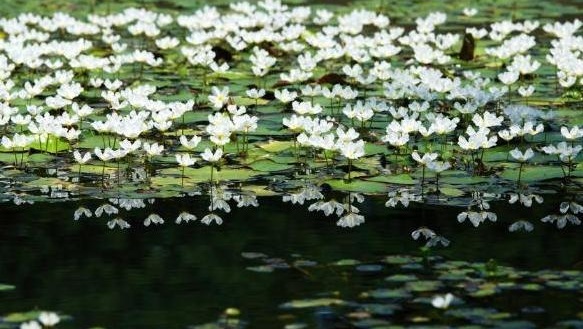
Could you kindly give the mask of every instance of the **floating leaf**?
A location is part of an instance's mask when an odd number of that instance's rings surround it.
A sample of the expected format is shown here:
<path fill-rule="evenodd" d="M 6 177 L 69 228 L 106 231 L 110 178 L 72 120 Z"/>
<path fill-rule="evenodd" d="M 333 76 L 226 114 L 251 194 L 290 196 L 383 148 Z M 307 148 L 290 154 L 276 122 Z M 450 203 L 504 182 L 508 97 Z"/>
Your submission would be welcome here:
<path fill-rule="evenodd" d="M 352 259 L 342 259 L 344 260 L 340 260 L 334 263 L 333 264 L 333 265 L 340 266 L 352 266 L 360 264 L 360 261 Z"/>
<path fill-rule="evenodd" d="M 399 265 L 417 262 L 420 261 L 420 258 L 404 255 L 392 255 L 384 258 L 384 262 L 391 264 Z"/>
<path fill-rule="evenodd" d="M 365 311 L 373 314 L 385 316 L 389 316 L 393 314 L 396 310 L 400 310 L 401 306 L 394 304 L 361 304 L 360 307 Z"/>
<path fill-rule="evenodd" d="M 346 302 L 342 300 L 333 298 L 318 298 L 314 299 L 310 299 L 294 300 L 280 305 L 280 308 L 287 309 L 293 309 L 310 308 L 326 306 L 338 306 L 346 304 Z"/>
<path fill-rule="evenodd" d="M 266 151 L 276 153 L 278 153 L 293 147 L 294 143 L 290 141 L 274 141 L 276 140 L 266 143 L 256 145 L 258 146 Z"/>
<path fill-rule="evenodd" d="M 433 281 L 422 280 L 418 281 L 407 282 L 405 286 L 408 290 L 416 292 L 422 292 L 435 291 L 439 289 L 443 286 L 441 282 L 437 281 Z"/>
<path fill-rule="evenodd" d="M 249 106 L 254 105 L 257 103 L 259 105 L 265 105 L 269 103 L 269 101 L 265 99 L 261 98 L 260 98 L 256 100 L 251 98 L 239 96 L 234 96 L 233 99 L 234 103 L 239 106 Z"/>
<path fill-rule="evenodd" d="M 408 290 L 402 289 L 379 289 L 368 292 L 367 295 L 373 298 L 380 299 L 400 299 L 409 298 L 412 296 Z"/>
<path fill-rule="evenodd" d="M 369 264 L 371 265 L 360 265 L 356 267 L 356 270 L 360 272 L 377 272 L 382 271 L 384 267 L 381 265 Z"/>
<path fill-rule="evenodd" d="M 243 258 L 250 259 L 267 258 L 267 255 L 263 253 L 255 252 L 242 252 L 241 255 Z"/>
<path fill-rule="evenodd" d="M 269 160 L 260 160 L 252 163 L 248 165 L 248 166 L 254 170 L 258 171 L 269 172 L 274 172 L 286 170 L 290 169 L 295 167 L 292 165 L 282 164 Z"/>
<path fill-rule="evenodd" d="M 406 174 L 401 174 L 397 175 L 382 175 L 371 177 L 366 178 L 367 181 L 378 182 L 390 184 L 403 185 L 414 185 L 417 183 L 410 175 Z"/>
<path fill-rule="evenodd" d="M 339 179 L 333 180 L 327 180 L 326 183 L 330 185 L 334 190 L 341 191 L 347 191 L 364 193 L 377 194 L 384 193 L 388 190 L 386 184 L 362 180 L 354 179 L 349 183 Z"/>
<path fill-rule="evenodd" d="M 5 322 L 7 322 L 20 323 L 37 319 L 41 312 L 42 311 L 29 311 L 31 312 L 14 313 L 8 314 L 1 319 Z"/>
<path fill-rule="evenodd" d="M 399 282 L 399 283 L 403 282 L 407 282 L 414 281 L 418 280 L 417 276 L 413 275 L 405 274 L 396 274 L 385 278 L 385 281 L 394 282 Z"/>
<path fill-rule="evenodd" d="M 259 266 L 247 267 L 246 269 L 250 271 L 262 273 L 270 273 L 274 271 L 274 267 L 269 265 L 261 265 Z"/>

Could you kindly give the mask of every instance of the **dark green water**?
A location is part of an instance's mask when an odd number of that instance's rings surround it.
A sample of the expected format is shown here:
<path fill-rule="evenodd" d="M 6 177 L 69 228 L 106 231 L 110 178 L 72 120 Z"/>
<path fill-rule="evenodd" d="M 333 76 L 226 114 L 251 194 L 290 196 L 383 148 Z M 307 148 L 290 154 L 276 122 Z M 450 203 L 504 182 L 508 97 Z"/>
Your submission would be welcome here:
<path fill-rule="evenodd" d="M 383 277 L 392 274 L 390 267 L 374 274 L 358 272 L 352 268 L 334 269 L 326 267 L 280 270 L 269 273 L 257 273 L 245 269 L 258 263 L 242 257 L 241 252 L 260 252 L 289 260 L 300 258 L 324 264 L 346 258 L 352 258 L 376 264 L 387 254 L 417 254 L 422 243 L 411 239 L 410 232 L 421 226 L 429 226 L 452 241 L 448 248 L 435 250 L 435 254 L 452 260 L 483 261 L 495 259 L 498 264 L 515 266 L 520 269 L 583 269 L 583 243 L 579 227 L 568 226 L 561 231 L 549 224 L 540 223 L 537 219 L 557 209 L 559 201 L 547 196 L 544 204 L 529 209 L 500 202 L 492 207 L 500 215 L 497 223 L 484 223 L 476 229 L 468 223 L 457 223 L 456 216 L 463 208 L 414 204 L 406 209 L 385 208 L 383 198 L 367 199 L 360 208 L 367 221 L 352 230 L 336 227 L 334 219 L 308 211 L 306 206 L 284 204 L 280 198 L 259 198 L 260 208 L 233 208 L 232 213 L 223 216 L 223 226 L 206 226 L 197 222 L 177 225 L 173 222 L 179 212 L 187 210 L 202 218 L 207 206 L 206 198 L 159 200 L 145 208 L 119 212 L 133 226 L 128 230 L 109 229 L 104 218 L 84 218 L 74 222 L 72 213 L 80 204 L 75 202 L 47 203 L 17 206 L 10 204 L 1 204 L 0 239 L 0 282 L 16 285 L 16 290 L 0 294 L 0 312 L 6 314 L 35 308 L 55 310 L 73 316 L 72 320 L 59 327 L 82 328 L 100 325 L 109 328 L 179 328 L 212 321 L 228 306 L 241 309 L 241 318 L 250 322 L 250 328 L 281 328 L 288 322 L 277 318 L 290 312 L 277 307 L 288 300 L 314 297 L 321 292 L 338 291 L 348 298 L 356 298 L 360 292 L 376 288 Z M 547 310 L 529 319 L 545 326 L 576 314 L 583 305 L 580 294 L 549 292 L 503 294 L 479 302 L 513 310 L 534 304 Z M 508 233 L 507 226 L 521 216 L 532 219 L 536 228 L 531 233 Z M 153 211 L 167 220 L 164 225 L 144 227 L 141 222 Z M 302 322 L 317 324 L 317 318 L 310 311 L 295 313 Z M 95 200 L 81 203 L 92 211 L 104 202 Z M 405 308 L 399 317 L 422 311 Z"/>

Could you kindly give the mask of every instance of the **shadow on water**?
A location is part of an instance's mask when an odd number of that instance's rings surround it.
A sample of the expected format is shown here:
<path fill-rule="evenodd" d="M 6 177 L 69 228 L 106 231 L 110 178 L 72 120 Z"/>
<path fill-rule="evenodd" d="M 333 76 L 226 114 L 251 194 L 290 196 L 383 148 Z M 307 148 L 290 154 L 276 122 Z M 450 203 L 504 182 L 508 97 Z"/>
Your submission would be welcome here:
<path fill-rule="evenodd" d="M 191 198 L 157 200 L 133 203 L 137 208 L 125 212 L 117 199 L 118 216 L 131 225 L 129 229 L 107 228 L 105 216 L 73 220 L 73 213 L 80 205 L 92 211 L 105 203 L 101 200 L 23 205 L 3 205 L 3 219 L 0 223 L 0 280 L 15 285 L 18 289 L 0 295 L 3 312 L 17 312 L 35 307 L 55 309 L 74 316 L 74 326 L 102 325 L 112 328 L 183 328 L 188 324 L 210 322 L 228 306 L 238 307 L 246 319 L 252 320 L 252 327 L 281 327 L 279 304 L 294 299 L 304 298 L 328 291 L 337 291 L 354 296 L 371 289 L 390 272 L 362 275 L 356 272 L 325 269 L 304 269 L 258 273 L 245 269 L 256 264 L 240 255 L 245 252 L 256 252 L 288 260 L 307 260 L 324 264 L 347 258 L 375 263 L 388 254 L 418 254 L 423 243 L 411 239 L 411 232 L 419 227 L 431 227 L 451 241 L 449 248 L 437 248 L 434 253 L 447 259 L 486 262 L 493 258 L 498 264 L 533 270 L 548 269 L 582 269 L 583 246 L 578 227 L 568 226 L 562 230 L 538 220 L 557 209 L 559 202 L 555 196 L 545 197 L 545 202 L 529 209 L 505 202 L 492 202 L 492 210 L 505 215 L 495 223 L 486 222 L 475 228 L 468 222 L 458 223 L 456 216 L 463 208 L 413 203 L 407 208 L 386 208 L 382 198 L 368 198 L 358 206 L 367 220 L 362 225 L 349 229 L 337 227 L 335 219 L 307 210 L 308 206 L 284 204 L 279 196 L 258 198 L 260 207 L 236 208 L 224 216 L 222 225 L 201 226 L 199 221 L 175 225 L 175 218 L 183 211 L 188 211 L 201 218 L 207 210 L 208 198 L 199 196 Z M 547 312 L 534 318 L 540 323 L 552 323 L 568 312 L 576 313 L 577 305 L 569 295 L 548 294 Z M 540 292 L 513 295 L 509 298 L 496 296 L 489 301 L 513 309 L 537 302 Z M 534 223 L 534 231 L 509 233 L 507 226 L 515 220 L 512 216 L 524 216 Z M 142 222 L 154 212 L 166 221 L 163 225 L 150 223 L 146 228 Z"/>

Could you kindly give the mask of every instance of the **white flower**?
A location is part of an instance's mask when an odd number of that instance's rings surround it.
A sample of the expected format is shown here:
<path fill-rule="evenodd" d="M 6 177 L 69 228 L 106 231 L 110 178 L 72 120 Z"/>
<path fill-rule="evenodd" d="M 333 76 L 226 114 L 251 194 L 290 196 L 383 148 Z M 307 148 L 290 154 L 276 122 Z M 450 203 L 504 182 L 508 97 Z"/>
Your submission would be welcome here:
<path fill-rule="evenodd" d="M 475 114 L 472 119 L 472 121 L 477 127 L 482 129 L 487 128 L 493 127 L 501 125 L 505 117 L 501 116 L 497 117 L 494 113 L 488 112 L 484 112 L 482 116 L 478 115 L 480 114 Z"/>
<path fill-rule="evenodd" d="M 352 142 L 346 143 L 342 145 L 339 145 L 343 156 L 347 158 L 352 160 L 357 159 L 365 155 L 364 145 L 364 141 L 363 140 L 359 140 L 356 142 Z"/>
<path fill-rule="evenodd" d="M 440 173 L 451 168 L 451 164 L 449 162 L 443 161 L 434 161 L 427 164 L 427 168 L 432 171 L 438 173 Z"/>
<path fill-rule="evenodd" d="M 458 144 L 462 149 L 467 150 L 476 150 L 482 148 L 489 148 L 495 146 L 497 141 L 497 136 L 488 137 L 489 130 L 486 128 L 475 131 L 472 127 L 468 127 L 467 131 L 468 137 L 460 136 L 458 138 Z"/>
<path fill-rule="evenodd" d="M 559 143 L 555 146 L 556 145 L 551 145 L 545 146 L 541 148 L 546 154 L 553 154 L 558 155 L 561 161 L 566 162 L 571 162 L 579 153 L 583 148 L 580 144 L 574 147 L 569 145 L 564 141 Z"/>
<path fill-rule="evenodd" d="M 358 131 L 357 133 L 354 129 L 355 128 L 350 128 L 345 132 L 343 128 L 342 127 L 338 127 L 336 131 L 336 133 L 338 137 L 338 143 L 340 144 L 344 144 L 352 142 L 354 140 L 359 137 Z"/>
<path fill-rule="evenodd" d="M 118 89 L 122 86 L 123 82 L 122 81 L 118 79 L 113 80 L 106 79 L 103 84 L 108 90 L 113 91 L 117 90 Z"/>
<path fill-rule="evenodd" d="M 100 206 L 95 210 L 95 217 L 102 217 L 100 216 L 104 213 L 108 215 L 116 214 L 120 211 L 117 208 L 109 204 L 104 204 Z"/>
<path fill-rule="evenodd" d="M 108 161 L 115 158 L 120 157 L 121 153 L 119 151 L 115 151 L 110 148 L 107 148 L 102 151 L 100 148 L 96 147 L 94 150 L 95 155 L 102 161 Z"/>
<path fill-rule="evenodd" d="M 60 86 L 57 90 L 57 94 L 63 98 L 69 100 L 71 100 L 78 96 L 84 89 L 83 88 L 79 83 L 73 83 L 69 84 L 64 84 Z"/>
<path fill-rule="evenodd" d="M 234 130 L 237 131 L 244 132 L 248 133 L 249 132 L 255 131 L 257 129 L 257 125 L 258 117 L 254 116 L 251 116 L 247 114 L 243 114 L 245 115 L 235 116 L 233 118 Z"/>
<path fill-rule="evenodd" d="M 567 127 L 563 126 L 560 131 L 561 131 L 562 136 L 566 139 L 570 141 L 579 138 L 583 137 L 583 129 L 582 129 L 577 126 L 572 127 L 570 130 Z"/>
<path fill-rule="evenodd" d="M 263 98 L 261 97 L 265 96 L 266 91 L 263 89 L 259 89 L 253 88 L 248 90 L 247 89 L 246 93 L 249 98 L 256 99 Z"/>
<path fill-rule="evenodd" d="M 238 202 L 237 203 L 237 207 L 239 208 L 251 206 L 258 207 L 259 205 L 257 199 L 257 197 L 253 194 L 239 194 L 234 196 L 233 195 L 233 199 Z"/>
<path fill-rule="evenodd" d="M 231 104 L 227 106 L 227 110 L 233 117 L 240 116 L 246 113 L 246 107 L 244 106 L 239 106 L 232 104 Z"/>
<path fill-rule="evenodd" d="M 404 189 L 402 190 L 389 192 L 388 195 L 389 199 L 385 204 L 386 207 L 396 207 L 399 202 L 406 208 L 412 202 L 417 202 L 421 201 L 421 196 L 409 193 L 410 192 Z"/>
<path fill-rule="evenodd" d="M 514 83 L 518 80 L 519 76 L 519 72 L 513 71 L 509 71 L 505 72 L 498 74 L 498 78 L 502 83 L 506 85 L 510 85 Z"/>
<path fill-rule="evenodd" d="M 219 216 L 213 213 L 209 213 L 209 214 L 205 216 L 201 219 L 201 223 L 208 225 L 210 225 L 213 221 L 216 222 L 217 225 L 221 225 L 223 222 L 222 218 Z"/>
<path fill-rule="evenodd" d="M 561 229 L 565 228 L 567 223 L 570 223 L 574 225 L 580 225 L 581 221 L 575 216 L 571 214 L 567 214 L 565 215 L 548 215 L 541 219 L 542 222 L 548 222 L 552 223 L 552 222 L 556 221 L 556 224 L 557 228 Z"/>
<path fill-rule="evenodd" d="M 196 161 L 196 159 L 192 158 L 191 158 L 189 154 L 175 154 L 176 160 L 181 167 L 185 167 L 192 166 Z"/>
<path fill-rule="evenodd" d="M 144 221 L 144 226 L 148 227 L 151 224 L 162 224 L 164 223 L 164 219 L 162 217 L 157 214 L 150 214 Z"/>
<path fill-rule="evenodd" d="M 520 162 L 525 162 L 527 161 L 534 156 L 534 153 L 532 149 L 531 148 L 527 149 L 523 154 L 518 148 L 516 148 L 510 151 L 510 155 L 515 159 Z"/>
<path fill-rule="evenodd" d="M 157 143 L 153 143 L 151 144 L 146 142 L 143 144 L 143 148 L 146 153 L 150 156 L 154 156 L 161 155 L 164 149 L 164 146 Z"/>
<path fill-rule="evenodd" d="M 411 233 L 411 237 L 415 240 L 418 240 L 419 237 L 422 236 L 426 239 L 429 239 L 437 235 L 436 234 L 433 230 L 432 230 L 426 227 L 420 227 L 420 228 L 416 230 Z"/>
<path fill-rule="evenodd" d="M 527 207 L 531 207 L 533 203 L 533 201 L 535 201 L 539 204 L 543 203 L 544 200 L 542 196 L 534 194 L 532 194 L 526 195 L 521 193 L 517 194 L 518 193 L 511 193 L 510 196 L 509 200 L 509 204 L 513 204 L 519 201 L 523 206 Z"/>
<path fill-rule="evenodd" d="M 334 200 L 331 200 L 327 202 L 321 201 L 319 201 L 310 205 L 308 209 L 310 211 L 321 211 L 327 216 L 331 215 L 332 213 L 336 213 L 337 216 L 340 216 L 344 211 L 344 205 Z"/>
<path fill-rule="evenodd" d="M 214 153 L 208 148 L 207 147 L 203 153 L 201 153 L 201 156 L 205 161 L 210 162 L 216 162 L 220 160 L 223 154 L 223 153 L 222 149 L 218 148 Z"/>
<path fill-rule="evenodd" d="M 86 153 L 82 155 L 78 150 L 75 150 L 73 155 L 76 162 L 80 164 L 84 164 L 88 162 L 91 158 L 91 152 L 86 152 Z"/>
<path fill-rule="evenodd" d="M 449 240 L 444 237 L 437 235 L 434 236 L 428 239 L 425 245 L 426 248 L 431 248 L 440 245 L 444 247 L 445 247 L 449 246 L 450 242 Z"/>
<path fill-rule="evenodd" d="M 36 321 L 30 321 L 28 322 L 24 322 L 20 325 L 20 329 L 42 329 L 42 326 Z"/>
<path fill-rule="evenodd" d="M 177 38 L 171 37 L 163 37 L 165 38 L 158 39 L 157 38 L 155 42 L 156 44 L 160 49 L 168 49 L 176 47 L 180 42 Z"/>
<path fill-rule="evenodd" d="M 359 225 L 363 223 L 364 223 L 365 220 L 364 216 L 354 213 L 349 213 L 338 220 L 336 224 L 341 227 L 346 227 L 351 228 Z"/>
<path fill-rule="evenodd" d="M 96 78 L 94 77 L 89 80 L 89 84 L 95 88 L 99 88 L 104 82 L 104 80 L 100 78 Z"/>
<path fill-rule="evenodd" d="M 412 154 L 412 158 L 418 163 L 422 166 L 426 166 L 437 159 L 438 155 L 437 153 L 427 153 L 423 155 L 423 157 L 422 158 L 416 150 Z"/>
<path fill-rule="evenodd" d="M 120 148 L 126 153 L 131 153 L 136 151 L 140 148 L 142 144 L 140 140 L 136 140 L 133 142 L 127 139 L 125 139 L 119 143 Z"/>
<path fill-rule="evenodd" d="M 530 232 L 533 231 L 534 228 L 531 222 L 520 220 L 515 222 L 508 227 L 509 232 L 514 232 L 522 230 L 526 232 Z"/>
<path fill-rule="evenodd" d="M 532 60 L 530 55 L 524 55 L 518 54 L 513 58 L 513 62 L 508 66 L 508 70 L 517 72 L 524 75 L 533 73 L 535 71 L 539 68 L 541 64 L 537 60 Z"/>
<path fill-rule="evenodd" d="M 15 124 L 18 125 L 28 125 L 31 121 L 32 117 L 29 115 L 23 116 L 22 114 L 18 114 L 13 116 L 9 119 Z"/>
<path fill-rule="evenodd" d="M 532 85 L 530 85 L 527 87 L 522 86 L 518 88 L 518 93 L 523 97 L 529 97 L 534 93 L 535 89 L 536 88 Z"/>
<path fill-rule="evenodd" d="M 5 136 L 3 136 L 1 140 L 1 144 L 4 148 L 8 149 L 21 148 L 25 148 L 30 144 L 32 143 L 34 138 L 31 136 L 29 136 L 22 134 L 15 133 L 12 139 L 9 138 Z"/>
<path fill-rule="evenodd" d="M 83 215 L 87 217 L 88 218 L 92 217 L 92 212 L 88 209 L 83 207 L 79 207 L 74 213 L 74 220 L 76 221 L 80 219 Z"/>
<path fill-rule="evenodd" d="M 274 95 L 276 99 L 283 103 L 288 103 L 292 101 L 297 98 L 298 95 L 297 92 L 290 92 L 290 91 L 286 89 L 281 89 L 283 90 L 275 90 Z"/>
<path fill-rule="evenodd" d="M 215 62 L 211 62 L 209 66 L 213 72 L 220 73 L 224 73 L 228 71 L 230 67 L 226 62 L 219 65 Z"/>
<path fill-rule="evenodd" d="M 308 114 L 314 115 L 322 112 L 323 109 L 322 109 L 321 105 L 317 104 L 314 105 L 310 102 L 302 102 L 294 101 L 292 104 L 292 108 L 297 114 L 302 115 L 310 115 Z"/>
<path fill-rule="evenodd" d="M 560 212 L 563 214 L 567 213 L 567 211 L 571 210 L 572 213 L 575 214 L 583 213 L 583 206 L 580 205 L 580 204 L 573 202 L 562 202 L 560 205 Z"/>
<path fill-rule="evenodd" d="M 463 9 L 463 14 L 466 16 L 470 17 L 475 16 L 478 12 L 479 11 L 475 8 L 467 8 L 467 7 Z"/>
<path fill-rule="evenodd" d="M 194 149 L 200 142 L 201 141 L 201 137 L 194 135 L 189 141 L 186 136 L 182 135 L 179 140 L 181 144 L 181 145 L 190 150 Z"/>
<path fill-rule="evenodd" d="M 52 312 L 41 312 L 38 319 L 40 323 L 44 326 L 51 327 L 59 323 L 60 322 L 60 318 L 56 313 Z"/>
<path fill-rule="evenodd" d="M 477 212 L 473 211 L 469 211 L 465 212 L 465 211 L 459 214 L 458 214 L 457 218 L 458 222 L 462 223 L 463 222 L 468 218 L 474 227 L 477 227 L 488 218 L 491 222 L 496 222 L 497 220 L 497 216 L 495 213 L 486 211 Z"/>
<path fill-rule="evenodd" d="M 221 89 L 215 86 L 216 87 L 212 87 L 212 94 L 208 96 L 209 100 L 216 109 L 220 109 L 221 108 L 227 103 L 229 95 L 229 88 L 225 87 Z"/>
<path fill-rule="evenodd" d="M 113 229 L 117 226 L 121 229 L 126 229 L 130 228 L 130 224 L 126 221 L 120 218 L 116 218 L 107 222 L 107 224 L 108 228 Z"/>
<path fill-rule="evenodd" d="M 196 216 L 187 212 L 181 212 L 177 218 L 176 219 L 175 223 L 178 224 L 182 223 L 183 222 L 187 223 L 190 221 L 194 221 L 197 219 Z"/>
<path fill-rule="evenodd" d="M 453 294 L 449 293 L 443 296 L 441 295 L 434 296 L 431 302 L 432 305 L 436 308 L 443 309 L 447 309 L 451 303 L 454 299 L 455 298 Z"/>

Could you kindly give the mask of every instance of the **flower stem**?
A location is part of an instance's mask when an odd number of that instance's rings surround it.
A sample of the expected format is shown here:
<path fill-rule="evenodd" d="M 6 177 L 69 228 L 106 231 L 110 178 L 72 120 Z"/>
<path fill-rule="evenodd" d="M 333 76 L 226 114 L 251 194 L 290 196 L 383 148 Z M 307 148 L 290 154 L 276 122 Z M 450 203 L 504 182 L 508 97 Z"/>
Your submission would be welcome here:
<path fill-rule="evenodd" d="M 182 166 L 181 171 L 181 186 L 183 189 L 184 185 L 184 174 L 185 168 L 186 167 Z"/>
<path fill-rule="evenodd" d="M 519 169 L 519 173 L 517 183 L 517 185 L 520 185 L 521 179 L 522 170 L 524 163 L 525 162 L 521 162 L 520 165 Z"/>

